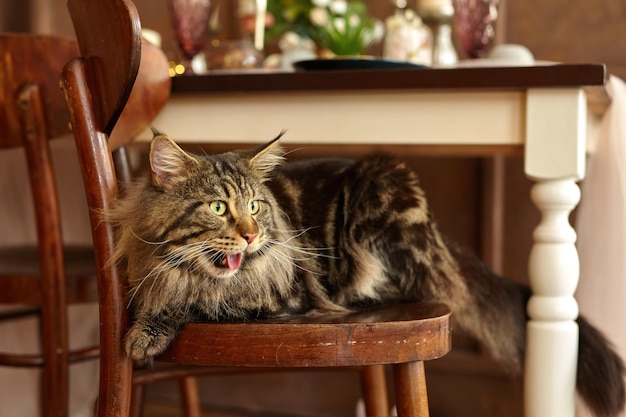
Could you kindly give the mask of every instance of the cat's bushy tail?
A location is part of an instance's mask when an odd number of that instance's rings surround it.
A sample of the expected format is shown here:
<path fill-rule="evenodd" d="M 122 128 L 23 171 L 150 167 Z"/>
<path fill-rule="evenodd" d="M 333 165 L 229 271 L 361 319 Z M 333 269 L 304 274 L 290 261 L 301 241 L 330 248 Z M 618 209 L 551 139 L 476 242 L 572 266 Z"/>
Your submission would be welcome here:
<path fill-rule="evenodd" d="M 523 363 L 526 334 L 526 305 L 531 294 L 529 288 L 501 277 L 491 271 L 474 256 L 451 245 L 451 251 L 458 262 L 470 293 L 470 301 L 465 313 L 467 318 L 457 315 L 460 326 L 476 337 L 494 356 L 515 368 L 520 369 Z M 582 316 L 577 319 L 579 327 L 579 340 L 578 370 L 576 384 L 578 393 L 597 417 L 613 417 L 623 410 L 626 402 L 625 385 L 625 367 L 623 361 L 603 334 Z"/>
<path fill-rule="evenodd" d="M 344 189 L 345 213 L 350 213 L 352 221 L 346 223 L 346 242 L 358 242 L 372 253 L 382 253 L 386 273 L 396 285 L 402 295 L 424 301 L 437 301 L 446 303 L 453 312 L 452 318 L 455 327 L 461 328 L 475 339 L 498 360 L 514 370 L 521 371 L 525 355 L 527 315 L 526 307 L 531 294 L 528 287 L 497 275 L 468 250 L 458 247 L 441 234 L 429 210 L 427 200 L 415 173 L 404 164 L 394 160 L 374 158 L 361 161 L 343 173 L 349 179 Z M 578 318 L 580 340 L 577 385 L 579 394 L 598 417 L 612 417 L 624 409 L 625 400 L 624 363 L 603 335 L 583 318 Z"/>
<path fill-rule="evenodd" d="M 610 343 L 600 331 L 589 323 L 582 315 L 577 321 L 579 326 L 579 357 L 578 361 L 577 386 L 578 392 L 590 408 L 599 416 L 614 416 L 624 409 L 626 399 L 625 395 L 624 378 L 625 368 L 622 360 L 613 349 Z"/>

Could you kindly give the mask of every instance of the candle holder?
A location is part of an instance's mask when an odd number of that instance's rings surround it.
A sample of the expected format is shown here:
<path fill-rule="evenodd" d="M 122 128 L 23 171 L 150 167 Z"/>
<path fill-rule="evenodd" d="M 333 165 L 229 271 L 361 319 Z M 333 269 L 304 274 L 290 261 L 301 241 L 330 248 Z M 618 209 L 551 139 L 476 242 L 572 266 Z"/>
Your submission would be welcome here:
<path fill-rule="evenodd" d="M 417 5 L 417 13 L 425 24 L 432 30 L 433 36 L 432 63 L 435 66 L 454 66 L 458 61 L 458 56 L 452 38 L 452 26 L 454 14 L 454 8 L 450 0 L 418 0 Z"/>

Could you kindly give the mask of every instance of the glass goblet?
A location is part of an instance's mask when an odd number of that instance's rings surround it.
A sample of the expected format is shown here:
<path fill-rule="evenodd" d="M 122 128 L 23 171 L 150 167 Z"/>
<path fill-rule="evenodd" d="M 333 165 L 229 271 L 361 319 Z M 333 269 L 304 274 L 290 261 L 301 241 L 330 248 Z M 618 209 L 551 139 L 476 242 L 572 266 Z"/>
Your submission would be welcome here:
<path fill-rule="evenodd" d="M 460 48 L 465 55 L 469 58 L 478 58 L 484 56 L 490 47 L 495 37 L 495 24 L 498 17 L 498 10 L 499 0 L 453 0 L 454 14 L 453 22 L 454 30 Z"/>
<path fill-rule="evenodd" d="M 213 14 L 217 8 L 218 0 L 168 0 L 168 6 L 172 21 L 173 27 L 177 42 L 183 56 L 183 64 L 185 68 L 185 73 L 193 73 L 192 60 L 203 48 L 206 40 L 209 23 Z"/>

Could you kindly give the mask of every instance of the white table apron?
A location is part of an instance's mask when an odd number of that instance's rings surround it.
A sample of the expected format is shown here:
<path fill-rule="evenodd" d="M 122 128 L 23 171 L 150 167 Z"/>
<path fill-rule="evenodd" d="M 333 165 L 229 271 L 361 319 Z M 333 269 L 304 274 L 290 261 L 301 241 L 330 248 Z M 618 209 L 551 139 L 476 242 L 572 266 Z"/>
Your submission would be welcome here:
<path fill-rule="evenodd" d="M 576 235 L 567 218 L 579 201 L 580 193 L 577 183 L 584 175 L 585 141 L 588 133 L 586 100 L 582 87 L 567 88 L 532 88 L 524 90 L 438 91 L 401 90 L 261 92 L 229 94 L 214 92 L 210 94 L 175 94 L 153 123 L 156 128 L 185 143 L 246 143 L 267 141 L 284 128 L 289 130 L 284 143 L 302 144 L 370 145 L 374 144 L 405 145 L 497 145 L 523 145 L 525 149 L 525 172 L 535 183 L 531 197 L 543 216 L 533 235 L 534 243 L 529 262 L 530 281 L 533 294 L 528 306 L 529 317 L 525 369 L 525 415 L 529 417 L 574 417 L 578 343 L 577 304 L 573 296 L 577 285 L 579 272 L 578 254 L 575 245 Z M 139 140 L 149 140 L 152 134 L 148 130 L 140 135 Z"/>
<path fill-rule="evenodd" d="M 289 130 L 283 143 L 296 144 L 336 144 L 355 145 L 360 144 L 519 145 L 524 141 L 524 113 L 526 94 L 520 91 L 464 92 L 434 92 L 370 90 L 366 91 L 341 91 L 245 93 L 233 94 L 178 94 L 173 96 L 151 125 L 173 137 L 188 143 L 244 143 L 268 141 L 283 129 Z M 153 134 L 147 130 L 139 135 L 139 140 L 150 140 Z M 406 132 L 416 132 L 412 136 Z"/>

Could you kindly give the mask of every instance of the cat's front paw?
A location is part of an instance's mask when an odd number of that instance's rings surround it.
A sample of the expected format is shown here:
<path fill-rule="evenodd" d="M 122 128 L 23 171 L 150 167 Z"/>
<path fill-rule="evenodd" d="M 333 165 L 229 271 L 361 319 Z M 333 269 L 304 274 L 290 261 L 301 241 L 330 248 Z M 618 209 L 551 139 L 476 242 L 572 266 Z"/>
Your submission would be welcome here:
<path fill-rule="evenodd" d="M 135 361 L 148 361 L 165 350 L 173 339 L 174 335 L 144 324 L 135 323 L 127 333 L 125 343 L 125 349 L 128 357 Z"/>

